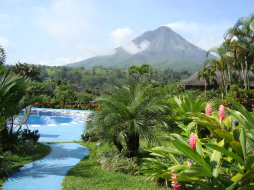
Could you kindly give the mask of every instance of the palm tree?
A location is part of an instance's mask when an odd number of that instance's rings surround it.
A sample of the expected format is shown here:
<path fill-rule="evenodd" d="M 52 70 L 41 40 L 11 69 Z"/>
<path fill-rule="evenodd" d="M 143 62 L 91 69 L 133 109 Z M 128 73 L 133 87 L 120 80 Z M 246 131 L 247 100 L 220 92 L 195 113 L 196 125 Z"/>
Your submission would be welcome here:
<path fill-rule="evenodd" d="M 213 69 L 212 64 L 213 66 L 213 61 L 211 60 L 206 60 L 204 63 L 204 65 L 198 73 L 197 79 L 199 80 L 201 78 L 207 81 L 205 82 L 209 85 L 211 85 L 215 76 L 217 76 L 216 73 L 217 72 Z"/>
<path fill-rule="evenodd" d="M 249 74 L 248 72 L 250 68 L 251 63 L 253 63 L 254 56 L 253 47 L 252 49 L 254 42 L 254 26 L 253 28 L 254 22 L 254 15 L 253 13 L 248 16 L 249 17 L 244 18 L 240 18 L 236 23 L 234 27 L 229 29 L 225 34 L 225 36 L 224 38 L 232 42 L 235 41 L 238 43 L 241 49 L 241 51 L 239 51 L 244 58 L 245 67 L 246 71 L 246 80 L 247 84 L 245 84 L 247 89 L 249 89 Z"/>
<path fill-rule="evenodd" d="M 29 78 L 34 81 L 40 81 L 39 77 L 41 70 L 33 65 L 30 65 L 26 63 L 22 63 L 18 62 L 13 68 L 12 66 L 12 72 L 16 75 L 20 76 L 24 76 L 25 78 Z"/>
<path fill-rule="evenodd" d="M 169 114 L 169 109 L 162 100 L 161 95 L 156 88 L 152 89 L 144 86 L 141 84 L 137 84 L 129 87 L 124 87 L 116 89 L 112 95 L 103 95 L 94 100 L 98 103 L 102 104 L 103 106 L 101 111 L 95 112 L 89 117 L 93 119 L 89 121 L 86 127 L 87 131 L 91 132 L 95 131 L 100 134 L 100 141 L 108 143 L 113 143 L 117 147 L 120 153 L 124 148 L 124 143 L 125 145 L 130 157 L 133 157 L 137 152 L 139 148 L 141 138 L 150 142 L 158 140 L 157 132 L 161 129 L 167 129 L 168 127 L 165 121 L 165 116 Z"/>
<path fill-rule="evenodd" d="M 217 58 L 215 59 L 211 59 L 211 61 L 209 63 L 212 69 L 213 68 L 215 72 L 217 70 L 221 72 L 222 76 L 222 82 L 224 87 L 226 86 L 225 77 L 225 71 L 229 78 L 229 85 L 231 82 L 231 78 L 230 80 L 231 73 L 231 69 L 233 61 L 233 56 L 229 51 L 226 44 L 224 43 L 223 43 L 218 47 L 214 47 L 210 49 L 207 53 L 207 57 L 212 52 L 216 53 L 217 54 Z"/>
<path fill-rule="evenodd" d="M 138 75 L 139 76 L 139 80 L 140 84 L 142 82 L 141 80 L 141 76 L 146 73 L 150 74 L 148 75 L 152 77 L 153 76 L 153 72 L 150 64 L 146 63 L 145 63 L 141 65 L 132 65 L 128 67 L 128 73 L 127 71 L 128 78 L 131 74 L 135 74 L 134 73 Z"/>

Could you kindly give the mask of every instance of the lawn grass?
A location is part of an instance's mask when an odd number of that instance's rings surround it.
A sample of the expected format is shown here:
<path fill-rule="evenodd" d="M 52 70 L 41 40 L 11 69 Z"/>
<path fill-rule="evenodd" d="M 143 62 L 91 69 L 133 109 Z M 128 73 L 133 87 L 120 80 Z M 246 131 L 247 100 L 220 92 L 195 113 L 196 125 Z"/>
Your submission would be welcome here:
<path fill-rule="evenodd" d="M 40 143 L 36 143 L 36 145 L 32 147 L 29 148 L 26 143 L 20 143 L 18 147 L 20 147 L 18 151 L 16 150 L 8 152 L 2 153 L 0 155 L 1 158 L 0 163 L 0 186 L 2 186 L 8 175 L 16 171 L 22 166 L 31 162 L 41 159 L 45 156 L 49 154 L 51 152 L 51 148 L 48 146 Z"/>
<path fill-rule="evenodd" d="M 101 157 L 100 153 L 106 149 L 96 149 L 96 142 L 92 143 L 91 142 L 87 143 L 80 143 L 80 144 L 89 148 L 90 152 L 86 157 L 79 162 L 76 166 L 69 170 L 67 174 L 62 183 L 63 189 L 66 190 L 94 190 L 98 189 L 103 190 L 132 190 L 130 189 L 137 190 L 149 190 L 168 189 L 162 186 L 155 186 L 152 182 L 147 180 L 146 176 L 135 176 L 131 174 L 127 174 L 118 172 L 105 170 L 101 168 L 97 161 Z"/>

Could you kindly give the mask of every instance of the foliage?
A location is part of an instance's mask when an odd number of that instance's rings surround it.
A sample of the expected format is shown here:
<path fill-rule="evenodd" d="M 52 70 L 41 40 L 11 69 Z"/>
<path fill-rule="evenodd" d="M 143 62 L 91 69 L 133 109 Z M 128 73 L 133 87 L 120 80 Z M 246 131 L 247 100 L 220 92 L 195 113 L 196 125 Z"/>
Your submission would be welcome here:
<path fill-rule="evenodd" d="M 226 96 L 238 102 L 244 106 L 248 111 L 252 111 L 253 110 L 254 100 L 254 90 L 250 90 L 244 89 L 241 88 L 236 85 L 233 85 L 230 89 L 228 95 Z M 232 105 L 226 100 L 224 100 L 223 103 L 225 105 L 228 107 L 232 108 Z"/>
<path fill-rule="evenodd" d="M 89 154 L 83 159 L 75 166 L 68 171 L 66 176 L 63 181 L 62 184 L 63 189 L 82 189 L 86 190 L 95 189 L 124 189 L 128 190 L 135 189 L 157 190 L 165 189 L 162 187 L 152 185 L 149 181 L 147 181 L 145 176 L 135 176 L 121 172 L 117 172 L 111 171 L 104 169 L 99 165 L 98 160 L 103 154 L 104 156 L 104 151 L 112 150 L 112 147 L 103 146 L 98 149 L 97 142 L 89 142 L 87 143 L 79 143 L 82 145 L 89 148 Z M 114 148 L 113 151 L 117 151 Z"/>
<path fill-rule="evenodd" d="M 14 149 L 13 151 L 0 152 L 0 185 L 2 185 L 8 176 L 9 175 L 17 170 L 22 166 L 29 163 L 30 162 L 35 161 L 41 159 L 45 156 L 50 153 L 51 149 L 49 146 L 38 143 L 35 143 L 30 141 L 26 142 L 27 141 L 23 142 L 20 142 L 18 146 L 18 150 Z"/>
<path fill-rule="evenodd" d="M 90 115 L 91 120 L 88 123 L 86 127 L 87 131 L 92 131 L 103 132 L 100 138 L 101 141 L 114 144 L 118 149 L 121 152 L 123 148 L 123 142 L 125 142 L 127 149 L 130 153 L 130 157 L 133 157 L 137 152 L 139 148 L 139 139 L 142 138 L 149 141 L 156 141 L 158 138 L 158 131 L 169 128 L 167 127 L 165 116 L 169 114 L 169 108 L 166 103 L 161 99 L 162 95 L 157 88 L 153 89 L 145 87 L 141 84 L 137 84 L 129 87 L 123 87 L 120 89 L 116 89 L 112 95 L 103 95 L 97 98 L 95 101 L 103 105 L 102 109 Z"/>
<path fill-rule="evenodd" d="M 32 131 L 28 129 L 25 129 L 21 131 L 21 137 L 22 141 L 33 140 L 31 141 L 37 142 L 40 137 L 40 134 L 38 134 L 39 131 L 38 130 Z"/>
<path fill-rule="evenodd" d="M 253 188 L 253 171 L 254 157 L 252 153 L 248 151 L 248 147 L 247 144 L 250 143 L 252 147 L 254 147 L 253 140 L 248 134 L 248 132 L 254 135 L 253 123 L 254 125 L 254 117 L 240 104 L 228 98 L 227 99 L 230 103 L 236 107 L 238 111 L 227 109 L 243 126 L 233 127 L 231 116 L 227 117 L 223 123 L 222 120 L 225 115 L 219 112 L 219 117 L 213 115 L 211 116 L 200 113 L 191 113 L 197 118 L 193 121 L 207 128 L 217 138 L 205 139 L 199 139 L 197 134 L 190 138 L 194 138 L 195 147 L 190 147 L 190 143 L 191 139 L 188 140 L 186 137 L 179 135 L 172 135 L 176 140 L 171 140 L 174 148 L 156 147 L 151 150 L 151 155 L 166 159 L 171 161 L 162 162 L 158 159 L 145 159 L 146 163 L 150 165 L 150 167 L 139 172 L 151 174 L 154 176 L 163 178 L 167 180 L 175 181 L 185 187 L 190 187 L 196 189 L 249 189 Z M 184 162 L 175 155 L 186 157 L 191 164 Z M 181 125 L 180 127 L 187 132 L 189 132 L 188 127 Z"/>
<path fill-rule="evenodd" d="M 128 67 L 128 73 L 127 71 L 128 78 L 131 74 L 135 74 L 134 73 L 138 75 L 139 76 L 139 80 L 140 84 L 142 82 L 141 80 L 141 76 L 146 73 L 150 74 L 148 75 L 152 77 L 153 76 L 153 72 L 150 64 L 146 63 L 145 63 L 141 65 L 132 65 Z"/>

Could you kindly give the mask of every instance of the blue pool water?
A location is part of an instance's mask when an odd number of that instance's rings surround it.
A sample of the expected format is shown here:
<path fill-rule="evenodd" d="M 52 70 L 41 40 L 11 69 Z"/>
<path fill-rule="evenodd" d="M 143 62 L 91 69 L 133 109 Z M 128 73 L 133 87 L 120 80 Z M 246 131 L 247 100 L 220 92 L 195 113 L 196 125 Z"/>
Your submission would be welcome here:
<path fill-rule="evenodd" d="M 28 119 L 27 124 L 28 125 L 43 125 L 54 124 L 58 124 L 67 123 L 84 121 L 85 117 L 83 116 L 85 115 L 75 114 L 75 112 L 62 112 L 48 111 L 44 111 L 32 110 Z M 21 121 L 22 120 L 24 112 L 18 117 L 19 121 Z"/>

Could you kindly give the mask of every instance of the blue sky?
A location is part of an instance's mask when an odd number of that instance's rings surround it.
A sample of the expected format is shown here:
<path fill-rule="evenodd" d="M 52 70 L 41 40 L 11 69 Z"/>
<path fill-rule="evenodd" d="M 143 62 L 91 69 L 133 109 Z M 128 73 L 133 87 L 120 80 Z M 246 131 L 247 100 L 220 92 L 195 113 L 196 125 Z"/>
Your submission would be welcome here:
<path fill-rule="evenodd" d="M 95 56 L 113 54 L 115 48 L 120 46 L 132 48 L 136 48 L 135 45 L 130 46 L 130 41 L 144 32 L 148 30 L 154 30 L 163 25 L 168 26 L 187 40 L 197 46 L 205 50 L 218 45 L 223 41 L 223 35 L 228 28 L 232 27 L 239 18 L 247 16 L 254 11 L 254 0 L 248 0 L 241 1 L 233 0 L 216 0 L 212 1 L 202 0 L 1 0 L 0 3 L 1 10 L 0 15 L 0 45 L 6 50 L 7 56 L 7 64 L 14 64 L 19 61 L 31 64 L 58 65 L 62 65 L 79 61 Z"/>

